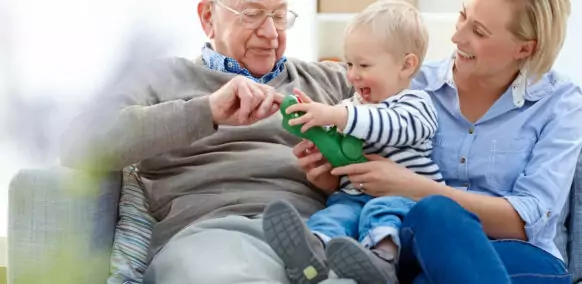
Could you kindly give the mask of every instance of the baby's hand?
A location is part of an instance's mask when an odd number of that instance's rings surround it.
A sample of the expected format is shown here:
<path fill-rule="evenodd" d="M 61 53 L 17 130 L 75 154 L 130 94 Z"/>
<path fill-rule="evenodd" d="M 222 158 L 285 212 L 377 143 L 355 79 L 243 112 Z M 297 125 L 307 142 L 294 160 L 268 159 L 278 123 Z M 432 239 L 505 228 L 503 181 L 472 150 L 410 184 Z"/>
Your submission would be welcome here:
<path fill-rule="evenodd" d="M 334 125 L 341 129 L 345 128 L 345 126 L 347 119 L 347 109 L 343 106 L 340 105 L 336 106 L 331 106 L 321 103 L 309 101 L 309 102 L 298 103 L 287 108 L 286 113 L 289 114 L 296 112 L 305 112 L 302 116 L 289 120 L 289 125 L 303 125 L 300 130 L 304 132 L 315 126 L 323 126 Z M 297 94 L 301 97 L 305 97 L 305 94 Z M 301 91 L 295 90 L 296 93 Z"/>
<path fill-rule="evenodd" d="M 287 113 L 290 114 L 296 112 L 304 112 L 303 116 L 289 120 L 289 125 L 298 125 L 302 123 L 301 132 L 305 132 L 310 128 L 316 126 L 321 126 L 334 125 L 341 129 L 345 128 L 348 112 L 344 106 L 330 106 L 325 104 L 314 102 L 309 102 L 305 103 L 301 103 L 293 105 L 287 108 Z"/>

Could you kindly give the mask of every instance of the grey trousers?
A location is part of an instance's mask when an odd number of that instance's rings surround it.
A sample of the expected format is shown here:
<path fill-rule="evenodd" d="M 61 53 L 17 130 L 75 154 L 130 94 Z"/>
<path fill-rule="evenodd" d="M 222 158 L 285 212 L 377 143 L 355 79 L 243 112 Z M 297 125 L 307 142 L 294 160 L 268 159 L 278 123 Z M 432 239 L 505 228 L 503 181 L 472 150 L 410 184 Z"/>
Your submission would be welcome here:
<path fill-rule="evenodd" d="M 224 218 L 209 220 L 187 227 L 174 236 L 154 258 L 144 275 L 144 284 L 268 284 L 289 284 L 282 261 L 264 240 L 261 219 L 251 219 L 239 216 L 230 216 Z M 335 279 L 330 277 L 324 284 L 340 284 L 356 283 L 351 280 Z"/>

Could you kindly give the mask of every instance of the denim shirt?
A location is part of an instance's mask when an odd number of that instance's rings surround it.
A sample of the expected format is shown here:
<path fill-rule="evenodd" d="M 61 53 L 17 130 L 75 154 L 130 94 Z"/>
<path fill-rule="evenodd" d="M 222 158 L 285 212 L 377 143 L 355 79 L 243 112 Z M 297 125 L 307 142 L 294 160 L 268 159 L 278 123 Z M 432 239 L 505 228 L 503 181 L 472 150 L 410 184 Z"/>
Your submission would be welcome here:
<path fill-rule="evenodd" d="M 568 198 L 578 157 L 582 148 L 582 94 L 580 88 L 554 71 L 550 71 L 534 84 L 526 84 L 526 77 L 521 75 L 476 123 L 472 123 L 463 117 L 459 107 L 458 94 L 452 76 L 453 58 L 441 61 L 425 63 L 413 81 L 412 88 L 426 90 L 431 97 L 438 113 L 439 128 L 433 140 L 433 159 L 440 167 L 446 183 L 451 187 L 480 194 L 505 198 L 525 222 L 525 230 L 529 242 L 545 250 L 563 260 L 554 242 L 558 218 Z"/>
<path fill-rule="evenodd" d="M 254 77 L 247 69 L 242 67 L 235 59 L 225 56 L 214 51 L 209 43 L 206 43 L 202 48 L 202 58 L 204 65 L 211 69 L 222 72 L 238 74 L 246 77 L 255 81 L 259 83 L 267 83 L 271 80 L 279 75 L 283 71 L 285 67 L 286 57 L 284 56 L 277 61 L 272 71 L 259 78 Z"/>

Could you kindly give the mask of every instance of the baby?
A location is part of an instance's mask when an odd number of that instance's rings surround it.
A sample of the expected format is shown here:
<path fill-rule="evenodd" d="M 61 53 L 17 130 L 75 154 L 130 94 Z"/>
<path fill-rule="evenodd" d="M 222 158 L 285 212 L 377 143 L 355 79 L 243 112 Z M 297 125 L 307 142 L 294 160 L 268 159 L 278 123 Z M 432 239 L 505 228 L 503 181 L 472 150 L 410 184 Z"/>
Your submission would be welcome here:
<path fill-rule="evenodd" d="M 406 1 L 377 1 L 358 14 L 347 26 L 344 42 L 344 50 L 348 71 L 348 79 L 356 91 L 353 97 L 336 107 L 314 102 L 307 102 L 289 107 L 287 112 L 306 112 L 303 116 L 290 121 L 290 125 L 302 125 L 302 132 L 314 126 L 334 125 L 347 135 L 352 135 L 365 141 L 364 151 L 368 154 L 378 154 L 439 182 L 444 182 L 438 167 L 430 158 L 432 147 L 431 141 L 437 129 L 437 116 L 429 95 L 423 91 L 408 89 L 425 56 L 428 43 L 428 32 L 417 9 Z M 375 198 L 366 194 L 364 184 L 352 184 L 346 176 L 340 179 L 340 189 L 329 196 L 325 209 L 314 214 L 305 224 L 298 213 L 289 203 L 280 201 L 270 204 L 265 211 L 264 226 L 266 240 L 284 262 L 289 279 L 295 283 L 318 283 L 327 278 L 330 269 L 342 278 L 352 279 L 359 283 L 397 283 L 396 268 L 399 252 L 399 230 L 402 218 L 414 204 L 413 200 L 401 197 L 388 196 Z"/>

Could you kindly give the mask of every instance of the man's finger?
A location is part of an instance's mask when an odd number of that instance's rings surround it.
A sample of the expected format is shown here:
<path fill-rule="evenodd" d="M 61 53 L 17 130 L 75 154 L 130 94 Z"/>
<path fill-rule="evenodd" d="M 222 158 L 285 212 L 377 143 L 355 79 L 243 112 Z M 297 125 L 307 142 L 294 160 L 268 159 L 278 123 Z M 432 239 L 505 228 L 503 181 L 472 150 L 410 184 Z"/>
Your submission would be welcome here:
<path fill-rule="evenodd" d="M 274 102 L 275 102 L 280 105 L 283 101 L 285 97 L 285 95 L 277 92 L 275 92 L 274 98 Z"/>
<path fill-rule="evenodd" d="M 267 91 L 266 95 L 263 100 L 258 110 L 258 115 L 261 119 L 265 117 L 270 111 L 273 105 L 274 96 L 274 92 L 270 91 Z"/>
<path fill-rule="evenodd" d="M 304 156 L 297 161 L 297 162 L 300 167 L 305 169 L 314 167 L 316 163 L 322 160 L 323 158 L 321 153 L 310 153 L 308 154 L 303 154 L 306 156 Z"/>
<path fill-rule="evenodd" d="M 305 153 L 307 149 L 311 148 L 311 145 L 309 140 L 307 140 L 303 139 L 302 141 L 298 143 L 294 148 L 293 146 L 293 154 L 298 157 L 303 156 Z"/>
<path fill-rule="evenodd" d="M 249 82 L 249 88 L 251 89 L 253 96 L 253 100 L 252 109 L 258 108 L 261 104 L 265 98 L 267 94 L 267 91 L 259 85 L 253 82 Z"/>
<path fill-rule="evenodd" d="M 315 167 L 308 172 L 307 175 L 313 179 L 315 179 L 319 177 L 323 174 L 328 173 L 331 171 L 332 167 L 330 163 L 325 163 L 316 167 Z"/>
<path fill-rule="evenodd" d="M 278 111 L 279 111 L 280 107 L 278 104 L 273 104 L 270 109 L 267 115 L 265 116 L 270 116 Z"/>
<path fill-rule="evenodd" d="M 253 105 L 253 95 L 248 85 L 243 82 L 236 86 L 237 90 L 237 95 L 240 101 L 239 108 L 239 123 L 245 123 L 247 122 L 253 108 L 252 103 Z"/>

